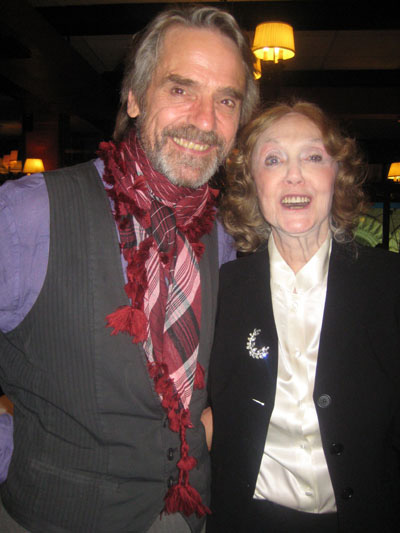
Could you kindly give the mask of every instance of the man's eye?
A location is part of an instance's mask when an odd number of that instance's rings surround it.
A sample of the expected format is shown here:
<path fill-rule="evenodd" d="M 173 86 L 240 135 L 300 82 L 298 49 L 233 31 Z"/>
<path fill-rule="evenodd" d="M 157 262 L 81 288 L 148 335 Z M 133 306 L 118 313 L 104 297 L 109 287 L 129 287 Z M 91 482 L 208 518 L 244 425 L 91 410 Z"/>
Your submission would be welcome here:
<path fill-rule="evenodd" d="M 171 89 L 171 93 L 177 95 L 182 95 L 186 92 L 185 91 L 183 88 L 179 87 L 174 87 Z"/>
<path fill-rule="evenodd" d="M 221 101 L 221 102 L 223 105 L 232 109 L 234 109 L 236 106 L 236 102 L 230 98 L 226 98 Z"/>

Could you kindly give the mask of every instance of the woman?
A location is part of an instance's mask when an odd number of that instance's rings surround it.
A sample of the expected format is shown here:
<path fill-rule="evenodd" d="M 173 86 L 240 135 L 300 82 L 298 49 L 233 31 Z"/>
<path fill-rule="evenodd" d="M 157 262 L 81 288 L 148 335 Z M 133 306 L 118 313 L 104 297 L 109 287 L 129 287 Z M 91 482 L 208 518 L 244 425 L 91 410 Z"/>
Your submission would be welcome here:
<path fill-rule="evenodd" d="M 278 105 L 263 113 L 243 130 L 237 151 L 230 164 L 227 190 L 221 208 L 224 225 L 234 238 L 239 252 L 257 252 L 225 265 L 221 272 L 219 313 L 210 370 L 210 391 L 214 422 L 212 447 L 213 481 L 209 532 L 285 532 L 397 532 L 400 522 L 399 454 L 400 446 L 400 312 L 400 261 L 397 254 L 356 246 L 351 233 L 364 203 L 361 162 L 353 140 L 344 137 L 335 124 L 314 104 L 298 102 L 293 105 Z"/>

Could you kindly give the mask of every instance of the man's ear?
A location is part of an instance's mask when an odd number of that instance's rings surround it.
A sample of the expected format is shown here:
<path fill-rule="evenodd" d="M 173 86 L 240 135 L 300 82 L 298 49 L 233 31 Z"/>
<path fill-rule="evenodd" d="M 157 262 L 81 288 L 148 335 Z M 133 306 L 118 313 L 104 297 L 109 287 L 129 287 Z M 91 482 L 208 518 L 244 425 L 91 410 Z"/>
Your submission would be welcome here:
<path fill-rule="evenodd" d="M 127 110 L 127 114 L 132 118 L 136 118 L 140 113 L 138 104 L 137 103 L 136 99 L 132 92 L 133 91 L 129 91 L 128 96 Z"/>

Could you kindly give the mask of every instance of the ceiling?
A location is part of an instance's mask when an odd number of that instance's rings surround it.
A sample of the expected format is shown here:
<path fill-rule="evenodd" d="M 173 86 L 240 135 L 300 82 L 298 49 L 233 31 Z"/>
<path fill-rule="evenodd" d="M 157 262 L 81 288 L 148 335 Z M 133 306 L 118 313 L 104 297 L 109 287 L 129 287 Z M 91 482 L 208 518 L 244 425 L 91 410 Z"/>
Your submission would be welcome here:
<path fill-rule="evenodd" d="M 271 19 L 289 22 L 294 28 L 296 56 L 284 64 L 277 85 L 264 75 L 262 85 L 263 100 L 294 95 L 315 101 L 341 119 L 351 134 L 356 136 L 366 149 L 370 163 L 381 164 L 400 157 L 400 22 L 396 1 L 329 1 L 287 0 L 283 1 L 237 1 L 212 3 L 231 12 L 251 38 L 257 24 Z M 93 128 L 107 136 L 111 133 L 118 102 L 123 57 L 132 34 L 139 30 L 169 2 L 115 0 L 0 0 L 0 136 L 17 131 L 21 120 L 21 108 L 26 114 L 39 106 L 72 116 L 78 128 Z"/>

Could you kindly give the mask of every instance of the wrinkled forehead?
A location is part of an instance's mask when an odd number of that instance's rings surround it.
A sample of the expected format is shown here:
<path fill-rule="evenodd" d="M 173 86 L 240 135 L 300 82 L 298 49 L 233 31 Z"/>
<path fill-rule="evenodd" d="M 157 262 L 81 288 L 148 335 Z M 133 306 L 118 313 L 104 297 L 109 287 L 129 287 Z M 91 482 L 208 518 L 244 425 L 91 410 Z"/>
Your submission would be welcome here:
<path fill-rule="evenodd" d="M 216 28 L 202 28 L 187 26 L 180 24 L 175 24 L 166 30 L 163 39 L 159 41 L 159 45 L 157 64 L 153 73 L 152 79 L 163 70 L 171 68 L 183 68 L 190 69 L 191 65 L 200 62 L 211 62 L 216 59 L 219 55 L 224 57 L 225 69 L 231 68 L 236 73 L 236 77 L 242 77 L 244 84 L 245 76 L 245 68 L 240 50 L 236 43 L 227 35 Z"/>
<path fill-rule="evenodd" d="M 286 145 L 292 143 L 301 144 L 310 142 L 319 145 L 326 150 L 323 135 L 318 125 L 311 119 L 302 113 L 294 112 L 290 112 L 267 122 L 264 128 L 261 127 L 257 133 L 257 137 L 254 143 L 250 156 L 250 164 L 252 168 L 255 165 L 261 153 L 266 146 L 273 145 L 279 146 L 282 143 Z"/>
<path fill-rule="evenodd" d="M 304 114 L 297 112 L 288 112 L 282 116 L 278 117 L 265 127 L 260 137 L 269 138 L 278 138 L 283 135 L 286 135 L 291 132 L 298 132 L 305 137 L 318 138 L 322 139 L 323 136 L 320 128 L 316 122 Z"/>
<path fill-rule="evenodd" d="M 300 139 L 324 142 L 323 135 L 319 127 L 315 122 L 305 115 L 297 112 L 289 112 L 282 116 L 275 119 L 265 125 L 258 134 L 254 149 L 258 149 L 263 144 L 267 142 L 278 142 L 284 138 Z"/>

